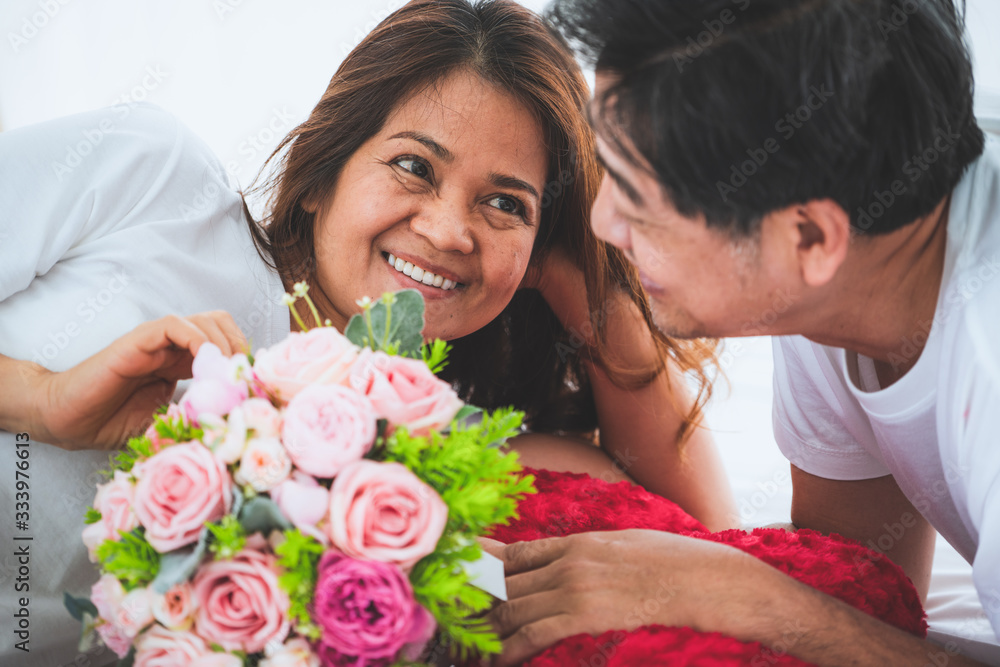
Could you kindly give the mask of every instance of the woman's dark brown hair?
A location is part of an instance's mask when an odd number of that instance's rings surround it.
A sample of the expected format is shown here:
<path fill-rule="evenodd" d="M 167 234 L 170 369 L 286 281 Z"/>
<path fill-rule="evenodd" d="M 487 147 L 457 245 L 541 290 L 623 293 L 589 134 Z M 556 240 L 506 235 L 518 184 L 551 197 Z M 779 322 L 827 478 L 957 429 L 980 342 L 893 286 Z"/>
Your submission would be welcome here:
<path fill-rule="evenodd" d="M 454 383 L 464 401 L 486 408 L 512 405 L 525 412 L 529 429 L 550 432 L 589 432 L 597 427 L 595 404 L 583 363 L 586 358 L 601 364 L 620 386 L 642 386 L 662 372 L 669 356 L 683 373 L 695 373 L 700 379 L 700 393 L 679 435 L 685 436 L 711 391 L 703 365 L 714 356 L 714 344 L 703 341 L 682 342 L 665 339 L 653 326 L 648 305 L 635 271 L 619 251 L 595 238 L 588 221 L 601 177 L 592 134 L 583 113 L 590 94 L 580 69 L 563 40 L 529 10 L 509 0 L 414 0 L 385 19 L 344 60 L 310 117 L 287 136 L 268 160 L 272 176 L 258 188 L 268 194 L 268 214 L 261 224 L 249 222 L 259 250 L 287 282 L 314 279 L 313 215 L 303 208 L 303 202 L 323 201 L 332 191 L 341 170 L 357 149 L 380 130 L 390 113 L 413 94 L 458 70 L 468 70 L 517 99 L 540 120 L 548 143 L 550 160 L 541 221 L 530 264 L 536 268 L 553 248 L 561 248 L 585 272 L 594 343 L 587 345 L 579 332 L 567 332 L 536 290 L 520 290 L 500 315 L 487 326 L 452 343 L 454 348 L 442 377 Z M 612 308 L 614 292 L 625 292 L 640 309 L 658 344 L 658 362 L 647 369 L 619 368 L 609 361 L 604 322 Z"/>

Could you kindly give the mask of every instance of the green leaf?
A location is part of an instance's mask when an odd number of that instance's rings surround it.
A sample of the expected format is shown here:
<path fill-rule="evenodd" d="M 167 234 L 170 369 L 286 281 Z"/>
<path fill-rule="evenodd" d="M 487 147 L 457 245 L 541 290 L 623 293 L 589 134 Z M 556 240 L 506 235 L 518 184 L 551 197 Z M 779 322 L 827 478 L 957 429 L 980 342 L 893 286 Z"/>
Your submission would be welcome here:
<path fill-rule="evenodd" d="M 87 613 L 96 618 L 98 615 L 98 610 L 88 597 L 73 597 L 68 592 L 64 592 L 64 605 L 72 617 L 78 621 L 82 622 L 84 613 Z"/>
<path fill-rule="evenodd" d="M 390 354 L 420 359 L 423 355 L 424 300 L 421 294 L 415 289 L 407 289 L 392 293 L 387 293 L 379 300 L 366 307 L 361 314 L 352 317 L 344 331 L 345 336 L 358 346 L 384 351 Z"/>
<path fill-rule="evenodd" d="M 95 554 L 98 561 L 102 563 L 103 572 L 117 577 L 127 590 L 146 585 L 153 581 L 158 574 L 161 555 L 145 540 L 143 528 L 137 528 L 130 532 L 121 531 L 121 541 L 107 540 L 98 546 Z"/>
<path fill-rule="evenodd" d="M 450 344 L 445 341 L 436 338 L 432 343 L 425 343 L 422 348 L 422 355 L 424 361 L 433 374 L 437 374 L 447 366 L 448 362 L 447 358 L 452 348 Z"/>
<path fill-rule="evenodd" d="M 284 532 L 285 540 L 275 548 L 279 566 L 285 571 L 279 576 L 279 586 L 288 594 L 290 602 L 289 617 L 296 626 L 297 632 L 314 640 L 319 638 L 320 630 L 313 622 L 308 610 L 313 598 L 316 582 L 318 564 L 324 550 L 323 545 L 314 538 L 303 534 L 298 528 Z"/>
<path fill-rule="evenodd" d="M 246 534 L 240 522 L 232 515 L 226 515 L 217 523 L 206 524 L 205 528 L 212 534 L 213 539 L 209 547 L 217 560 L 224 559 L 230 559 L 244 548 L 246 541 Z"/>
<path fill-rule="evenodd" d="M 164 594 L 177 585 L 190 580 L 203 559 L 207 548 L 209 532 L 206 526 L 200 533 L 196 544 L 161 555 L 159 570 L 151 585 L 154 591 Z"/>
<path fill-rule="evenodd" d="M 284 530 L 291 529 L 292 525 L 285 517 L 274 501 L 264 496 L 255 496 L 245 501 L 239 515 L 239 522 L 242 526 L 243 531 L 248 535 L 259 532 L 265 535 L 276 529 Z"/>
<path fill-rule="evenodd" d="M 143 436 L 131 438 L 126 444 L 125 448 L 115 453 L 110 460 L 112 470 L 121 470 L 124 472 L 130 472 L 136 463 L 152 456 L 152 442 L 147 436 Z"/>
<path fill-rule="evenodd" d="M 92 507 L 87 507 L 84 521 L 87 525 L 96 523 L 101 520 L 102 514 L 98 511 Z"/>

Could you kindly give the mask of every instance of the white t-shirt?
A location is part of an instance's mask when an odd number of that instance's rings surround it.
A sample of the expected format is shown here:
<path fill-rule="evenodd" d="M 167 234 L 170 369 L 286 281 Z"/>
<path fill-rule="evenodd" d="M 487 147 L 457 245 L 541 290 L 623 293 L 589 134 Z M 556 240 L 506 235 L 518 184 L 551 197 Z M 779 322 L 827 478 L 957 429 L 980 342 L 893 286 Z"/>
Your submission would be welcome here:
<path fill-rule="evenodd" d="M 209 310 L 228 310 L 256 349 L 281 340 L 289 333 L 288 309 L 281 304 L 282 283 L 257 255 L 244 220 L 240 196 L 230 188 L 224 169 L 206 145 L 164 111 L 150 105 L 119 105 L 0 134 L 0 353 L 16 359 L 33 360 L 55 371 L 70 368 L 139 324 L 169 314 L 188 315 Z M 27 530 L 15 528 L 15 436 L 0 430 L 0 570 L 0 664 L 47 667 L 71 663 L 78 655 L 79 626 L 63 608 L 63 591 L 86 596 L 98 574 L 81 541 L 84 509 L 93 502 L 100 470 L 108 464 L 107 452 L 69 452 L 32 440 L 29 449 L 29 493 Z M 16 649 L 11 626 L 22 596 L 29 601 L 29 654 Z M 24 580 L 17 581 L 20 564 L 14 549 L 29 548 Z M 115 657 L 106 649 L 88 664 L 105 664 Z"/>
<path fill-rule="evenodd" d="M 834 480 L 870 479 L 891 474 L 918 511 L 972 564 L 975 587 L 996 634 L 1000 639 L 1000 348 L 1000 164 L 1000 140 L 989 136 L 983 156 L 973 163 L 953 192 L 948 221 L 946 261 L 934 319 L 900 342 L 897 358 L 914 355 L 922 342 L 927 341 L 914 367 L 891 386 L 880 389 L 872 359 L 795 336 L 774 338 L 774 433 L 779 447 L 792 464 L 811 474 Z M 877 546 L 885 550 L 897 538 L 899 526 L 889 526 Z"/>

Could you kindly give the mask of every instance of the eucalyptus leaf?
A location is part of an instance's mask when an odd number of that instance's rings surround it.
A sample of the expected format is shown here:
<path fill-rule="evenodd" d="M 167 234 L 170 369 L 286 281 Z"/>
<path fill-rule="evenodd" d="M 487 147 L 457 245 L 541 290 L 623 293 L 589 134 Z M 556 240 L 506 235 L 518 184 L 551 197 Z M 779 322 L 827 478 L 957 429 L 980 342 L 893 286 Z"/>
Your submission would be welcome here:
<path fill-rule="evenodd" d="M 125 657 L 117 661 L 117 667 L 133 667 L 134 662 L 135 658 L 135 650 L 134 645 Z"/>
<path fill-rule="evenodd" d="M 400 356 L 422 359 L 424 316 L 424 303 L 422 295 L 416 289 L 407 289 L 392 293 L 392 305 L 387 305 L 385 297 L 374 302 L 364 314 L 352 316 L 344 332 L 347 338 L 356 345 L 382 351 L 393 351 Z"/>
<path fill-rule="evenodd" d="M 96 630 L 98 620 L 96 616 L 84 611 L 82 615 L 81 635 L 78 644 L 77 649 L 79 653 L 86 653 L 98 646 L 103 644 L 103 641 Z"/>
<path fill-rule="evenodd" d="M 88 613 L 93 617 L 98 617 L 98 612 L 96 607 L 88 597 L 75 597 L 64 591 L 64 605 L 72 617 L 76 620 L 82 622 L 84 613 Z"/>
<path fill-rule="evenodd" d="M 156 593 L 164 594 L 174 586 L 190 580 L 205 555 L 209 533 L 208 528 L 203 528 L 195 545 L 161 555 L 159 572 L 151 585 Z"/>
<path fill-rule="evenodd" d="M 269 498 L 262 496 L 256 496 L 246 501 L 238 518 L 247 535 L 257 532 L 267 535 L 273 530 L 278 529 L 283 530 L 292 529 L 292 525 L 284 516 L 276 504 Z"/>

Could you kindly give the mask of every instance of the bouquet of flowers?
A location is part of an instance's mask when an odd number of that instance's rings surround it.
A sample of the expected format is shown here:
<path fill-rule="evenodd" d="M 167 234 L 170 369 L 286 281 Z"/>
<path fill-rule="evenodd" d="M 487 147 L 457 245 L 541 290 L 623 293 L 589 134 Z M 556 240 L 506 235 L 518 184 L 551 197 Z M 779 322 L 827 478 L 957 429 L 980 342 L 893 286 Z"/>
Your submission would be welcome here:
<path fill-rule="evenodd" d="M 67 609 L 83 624 L 82 649 L 100 640 L 128 664 L 228 666 L 414 665 L 436 631 L 459 658 L 499 653 L 500 641 L 479 615 L 491 605 L 491 595 L 471 584 L 474 563 L 483 555 L 476 538 L 515 516 L 518 502 L 533 490 L 531 477 L 521 476 L 516 454 L 504 452 L 499 445 L 519 431 L 523 414 L 505 408 L 488 414 L 463 403 L 450 386 L 434 375 L 446 364 L 448 344 L 422 340 L 424 300 L 416 290 L 403 290 L 374 302 L 365 298 L 343 334 L 328 325 L 297 333 L 254 356 L 224 357 L 215 345 L 203 344 L 193 363 L 193 381 L 180 403 L 162 408 L 150 429 L 113 456 L 107 482 L 99 485 L 82 538 L 102 573 L 89 599 L 66 596 Z M 320 322 L 304 283 L 285 302 L 303 298 Z"/>

